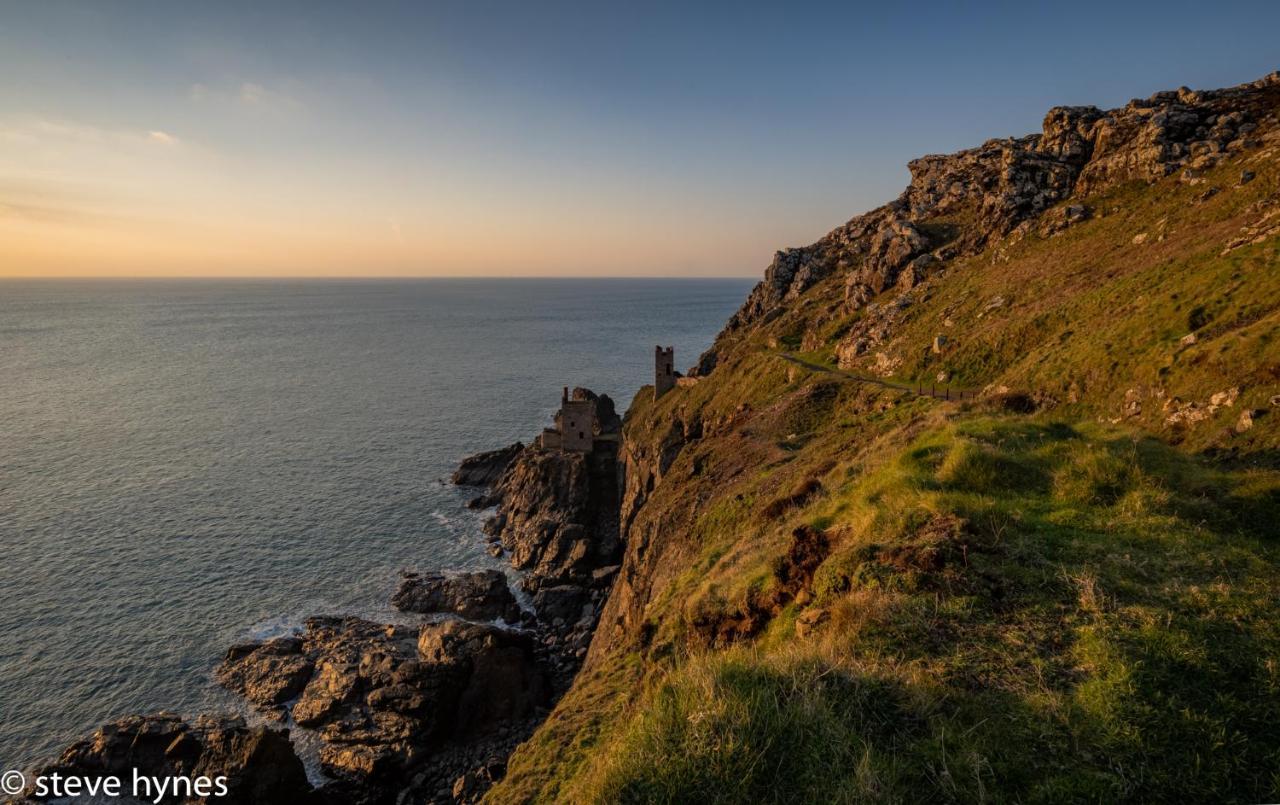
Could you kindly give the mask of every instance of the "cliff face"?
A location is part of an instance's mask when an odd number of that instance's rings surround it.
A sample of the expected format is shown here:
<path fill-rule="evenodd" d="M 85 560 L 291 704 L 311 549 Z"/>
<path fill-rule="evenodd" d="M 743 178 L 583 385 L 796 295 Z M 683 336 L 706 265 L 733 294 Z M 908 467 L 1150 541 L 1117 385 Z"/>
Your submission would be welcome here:
<path fill-rule="evenodd" d="M 867 352 L 866 321 L 893 315 L 893 304 L 874 304 L 888 295 L 903 299 L 931 275 L 942 274 L 961 257 L 975 255 L 1014 232 L 1016 241 L 1036 224 L 1050 235 L 1087 217 L 1088 203 L 1104 191 L 1134 180 L 1149 183 L 1172 176 L 1185 187 L 1205 184 L 1205 172 L 1229 160 L 1274 161 L 1280 138 L 1275 116 L 1280 106 L 1280 72 L 1250 84 L 1216 91 L 1170 90 L 1107 112 L 1094 107 L 1054 107 L 1045 116 L 1042 134 L 993 141 L 955 154 L 927 156 L 908 163 L 913 181 L 896 201 L 853 219 L 810 246 L 779 252 L 761 280 L 697 368 L 705 376 L 740 339 L 790 311 L 821 281 L 843 286 L 844 303 L 836 315 L 864 320 L 831 345 L 840 365 L 857 365 L 855 358 Z M 622 518 L 630 551 L 607 615 L 638 630 L 648 596 L 634 594 L 634 581 L 652 573 L 653 533 L 660 525 L 640 516 L 644 505 L 683 448 L 701 437 L 701 411 L 684 404 L 676 410 L 642 408 L 629 413 L 625 447 L 626 487 Z M 802 348 L 814 348 L 813 319 L 808 320 Z M 1059 216 L 1044 216 L 1047 210 L 1066 201 Z M 872 345 L 883 342 L 888 329 L 884 326 Z"/>
<path fill-rule="evenodd" d="M 523 585 L 531 592 L 559 584 L 588 584 L 595 569 L 616 562 L 619 551 L 618 532 L 618 480 L 613 445 L 589 454 L 527 449 L 512 464 L 495 487 L 495 495 L 500 501 L 497 513 L 485 527 L 500 540 L 515 568 L 527 571 Z"/>
<path fill-rule="evenodd" d="M 1274 601 L 1258 592 L 1280 580 L 1272 519 L 1280 510 L 1280 254 L 1280 73 L 1225 91 L 1166 91 L 1118 109 L 1055 107 L 1039 133 L 911 162 L 911 183 L 897 200 L 847 222 L 810 246 L 782 251 L 693 371 L 702 380 L 655 399 L 642 389 L 626 417 L 619 457 L 623 470 L 619 523 L 625 553 L 582 670 L 551 718 L 518 751 L 493 800 L 842 800 L 1123 799 L 1208 795 L 1258 799 L 1276 795 L 1264 759 L 1280 748 L 1280 735 L 1248 714 L 1275 709 L 1265 658 L 1280 650 L 1280 633 L 1240 625 L 1275 621 Z M 913 391 L 923 386 L 975 392 L 961 404 Z M 1214 734 L 1251 748 L 1231 759 L 1213 749 Z M 1210 607 L 1198 596 L 1210 585 L 1222 599 Z M 782 352 L 804 352 L 804 365 L 779 359 Z"/>

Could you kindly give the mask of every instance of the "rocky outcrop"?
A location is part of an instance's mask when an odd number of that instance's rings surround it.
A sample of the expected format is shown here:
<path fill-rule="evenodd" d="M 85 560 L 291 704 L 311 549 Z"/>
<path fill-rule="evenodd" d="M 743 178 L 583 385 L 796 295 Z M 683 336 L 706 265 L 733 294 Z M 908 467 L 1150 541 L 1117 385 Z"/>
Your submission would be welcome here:
<path fill-rule="evenodd" d="M 323 769 L 334 777 L 375 787 L 394 783 L 410 766 L 423 762 L 444 739 L 466 741 L 488 736 L 505 724 L 527 718 L 550 700 L 549 679 L 536 657 L 531 635 L 489 625 L 450 620 L 413 627 L 379 624 L 356 618 L 317 617 L 308 620 L 302 636 L 239 646 L 229 652 L 218 672 L 220 682 L 274 716 L 290 715 L 299 726 L 316 730 L 321 741 L 320 758 Z M 297 690 L 296 700 L 277 702 L 281 690 Z M 296 668 L 313 669 L 299 688 Z"/>
<path fill-rule="evenodd" d="M 111 775 L 125 782 L 125 788 L 131 791 L 134 771 L 151 778 L 168 780 L 170 786 L 181 785 L 183 795 L 189 790 L 178 778 L 193 781 L 189 796 L 181 797 L 182 801 L 228 803 L 248 805 L 271 802 L 317 802 L 302 763 L 289 741 L 289 731 L 261 726 L 249 727 L 240 717 L 203 715 L 190 722 L 173 713 L 129 716 L 103 726 L 86 739 L 69 746 L 55 763 L 37 773 L 44 775 L 55 773 L 97 780 Z M 206 778 L 213 786 L 193 787 L 197 778 Z M 220 795 L 216 778 L 224 778 L 225 796 Z"/>
<path fill-rule="evenodd" d="M 534 641 L 529 633 L 454 620 L 449 620 L 424 627 L 420 632 L 417 646 L 420 660 L 432 668 L 447 669 L 460 684 L 452 726 L 454 735 L 466 739 L 489 734 L 504 724 L 525 718 L 547 704 L 551 692 L 547 676 L 536 661 Z"/>
<path fill-rule="evenodd" d="M 617 470 L 612 454 L 588 454 L 527 449 L 517 460 L 495 491 L 501 502 L 488 527 L 501 541 L 514 567 L 526 571 L 523 584 L 531 593 L 546 585 L 586 582 L 595 568 L 616 562 L 619 547 L 617 521 Z"/>
<path fill-rule="evenodd" d="M 223 662 L 215 672 L 216 680 L 223 686 L 239 693 L 250 702 L 261 709 L 272 712 L 297 696 L 306 685 L 314 670 L 314 664 L 302 651 L 302 640 L 288 635 L 263 642 L 238 644 L 227 650 Z M 252 657 L 252 662 L 240 662 L 246 657 Z"/>
<path fill-rule="evenodd" d="M 1048 236 L 1090 217 L 1084 199 L 1118 183 L 1132 180 L 1151 181 L 1182 171 L 1183 180 L 1194 183 L 1199 175 L 1228 155 L 1259 146 L 1256 119 L 1270 113 L 1280 95 L 1280 72 L 1257 81 L 1221 91 L 1165 91 L 1107 112 L 1092 106 L 1058 106 L 1046 113 L 1040 134 L 991 140 L 978 147 L 946 155 L 929 155 L 909 162 L 911 182 L 896 201 L 849 220 L 812 245 L 779 251 L 754 289 L 691 373 L 704 376 L 714 370 L 725 347 L 743 329 L 773 317 L 789 302 L 830 276 L 843 279 L 848 306 L 858 310 L 882 292 L 898 287 L 909 288 L 956 257 L 974 254 L 1066 200 L 1081 199 L 1059 219 L 1045 224 L 1041 235 Z M 967 220 L 953 238 L 948 220 Z"/>
<path fill-rule="evenodd" d="M 399 588 L 392 598 L 392 603 L 398 610 L 423 614 L 448 613 L 474 620 L 489 620 L 502 619 L 510 623 L 518 623 L 521 612 L 519 606 L 509 587 L 505 574 L 497 570 L 483 570 L 450 574 L 442 573 L 404 573 Z"/>
<path fill-rule="evenodd" d="M 591 453 L 539 448 L 536 444 L 520 451 L 485 497 L 498 508 L 484 529 L 508 556 L 513 567 L 524 572 L 521 586 L 532 595 L 535 611 L 545 625 L 559 624 L 559 632 L 580 622 L 580 617 L 566 617 L 565 599 L 572 598 L 580 602 L 575 611 L 599 602 L 609 579 L 598 574 L 598 570 L 617 564 L 621 553 L 618 518 L 620 470 L 617 459 L 621 421 L 610 398 L 582 388 L 573 389 L 573 400 L 590 400 L 595 403 L 597 428 Z M 555 592 L 538 596 L 539 591 L 555 588 Z"/>
<path fill-rule="evenodd" d="M 517 442 L 504 448 L 480 453 L 464 458 L 451 477 L 451 482 L 456 485 L 469 486 L 493 486 L 512 463 L 524 449 L 524 444 Z"/>
<path fill-rule="evenodd" d="M 862 358 L 872 356 L 876 358 L 873 370 L 881 376 L 893 373 L 897 360 L 886 352 L 877 351 L 892 339 L 906 311 L 910 306 L 913 296 L 906 292 L 889 303 L 871 302 L 865 305 L 862 315 L 837 344 L 835 350 L 838 365 L 842 368 L 857 366 Z"/>
<path fill-rule="evenodd" d="M 595 410 L 595 429 L 590 453 L 542 447 L 540 439 L 518 453 L 499 479 L 478 498 L 475 505 L 496 506 L 496 512 L 484 523 L 492 556 L 507 556 L 512 566 L 521 573 L 520 587 L 531 596 L 533 616 L 522 614 L 523 622 L 533 628 L 556 690 L 566 689 L 586 653 L 607 594 L 613 583 L 621 557 L 619 512 L 622 471 L 618 459 L 622 423 L 610 398 L 582 388 L 573 389 L 572 400 L 592 400 Z M 474 788 L 485 774 L 476 773 L 464 788 Z"/>

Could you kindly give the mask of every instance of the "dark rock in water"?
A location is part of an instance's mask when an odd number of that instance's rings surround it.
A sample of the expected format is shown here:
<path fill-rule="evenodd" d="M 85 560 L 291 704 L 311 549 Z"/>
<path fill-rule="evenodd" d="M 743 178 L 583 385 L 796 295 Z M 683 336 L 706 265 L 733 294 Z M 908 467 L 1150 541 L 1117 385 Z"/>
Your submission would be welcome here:
<path fill-rule="evenodd" d="M 281 637 L 261 643 L 251 643 L 234 646 L 228 650 L 216 673 L 217 681 L 225 687 L 238 693 L 254 704 L 264 709 L 281 705 L 298 695 L 312 675 L 313 667 L 309 659 L 301 654 L 301 639 L 294 637 Z"/>
<path fill-rule="evenodd" d="M 496 450 L 484 452 L 465 458 L 451 477 L 452 484 L 468 486 L 491 486 L 496 484 L 508 467 L 525 448 L 521 443 L 517 442 L 509 446 Z"/>
<path fill-rule="evenodd" d="M 498 618 L 514 623 L 519 617 L 519 607 L 504 574 L 496 569 L 454 574 L 430 573 L 421 574 L 405 573 L 399 588 L 392 598 L 392 605 L 402 611 L 420 613 L 451 613 L 470 619 L 490 620 Z"/>
<path fill-rule="evenodd" d="M 495 537 L 499 536 L 504 528 L 507 520 L 507 514 L 500 512 L 488 518 L 484 523 L 481 530 L 487 535 Z"/>
<path fill-rule="evenodd" d="M 441 690 L 440 680 L 422 678 L 416 654 L 417 629 L 378 624 L 355 618 L 311 618 L 307 623 L 303 638 L 290 643 L 298 661 L 313 667 L 291 712 L 298 726 L 321 729 L 321 763 L 326 772 L 339 778 L 372 781 L 388 778 L 420 750 L 420 746 L 443 730 L 442 722 L 427 715 Z M 219 681 L 252 678 L 266 682 L 276 670 L 288 667 L 274 660 L 264 647 L 229 655 L 217 672 Z"/>
<path fill-rule="evenodd" d="M 293 750 L 287 730 L 264 727 L 248 727 L 241 717 L 203 715 L 189 723 L 174 713 L 129 716 L 101 727 L 90 737 L 67 748 L 56 763 L 38 772 L 43 775 L 56 773 L 98 779 L 109 775 L 123 780 L 125 790 L 132 790 L 133 771 L 152 778 L 225 778 L 227 796 L 219 796 L 216 788 L 204 794 L 193 788 L 191 797 L 182 797 L 182 802 L 255 803 L 318 802 L 307 777 L 302 763 Z"/>
<path fill-rule="evenodd" d="M 499 499 L 493 496 L 486 494 L 482 494 L 469 500 L 466 505 L 468 509 L 475 510 L 482 510 L 497 505 Z"/>
<path fill-rule="evenodd" d="M 417 628 L 374 623 L 357 618 L 320 617 L 308 619 L 302 639 L 269 641 L 255 648 L 239 647 L 217 672 L 220 680 L 254 679 L 261 688 L 272 690 L 286 688 L 286 679 L 272 680 L 273 673 L 288 674 L 288 685 L 293 686 L 293 669 L 304 662 L 314 668 L 291 711 L 298 726 L 317 730 L 322 741 L 320 760 L 325 772 L 342 780 L 368 786 L 394 785 L 406 768 L 428 757 L 444 740 L 477 738 L 493 733 L 509 721 L 526 718 L 549 701 L 550 685 L 535 656 L 532 638 L 524 634 L 493 626 L 450 620 Z M 292 650 L 299 663 L 282 663 L 279 658 Z"/>

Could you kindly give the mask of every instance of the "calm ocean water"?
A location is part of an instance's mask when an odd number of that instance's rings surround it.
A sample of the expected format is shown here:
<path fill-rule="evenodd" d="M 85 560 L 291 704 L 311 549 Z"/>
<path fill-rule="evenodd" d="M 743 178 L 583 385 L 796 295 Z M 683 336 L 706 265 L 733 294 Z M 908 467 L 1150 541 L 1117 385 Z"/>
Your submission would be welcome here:
<path fill-rule="evenodd" d="M 236 281 L 0 282 L 0 704 L 0 769 L 28 766 L 110 718 L 130 712 L 236 706 L 210 679 L 223 649 L 236 640 L 285 631 L 312 614 L 341 611 L 391 619 L 386 602 L 401 568 L 501 566 L 482 551 L 478 516 L 462 507 L 466 495 L 440 482 L 464 454 L 530 438 L 553 413 L 562 385 L 584 385 L 613 396 L 623 410 L 638 386 L 651 380 L 653 344 L 675 344 L 678 366 L 690 366 L 746 295 L 748 280 L 427 280 L 423 281 Z"/>

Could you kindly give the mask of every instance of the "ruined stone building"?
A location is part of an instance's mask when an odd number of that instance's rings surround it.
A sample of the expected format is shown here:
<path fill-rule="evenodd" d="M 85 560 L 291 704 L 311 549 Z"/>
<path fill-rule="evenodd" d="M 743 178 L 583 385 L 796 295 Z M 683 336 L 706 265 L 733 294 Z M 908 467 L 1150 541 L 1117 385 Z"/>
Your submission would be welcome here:
<path fill-rule="evenodd" d="M 660 346 L 655 346 L 655 372 L 654 389 L 655 399 L 661 397 L 676 385 L 678 375 L 674 368 L 674 348 L 670 346 L 664 348 Z"/>
<path fill-rule="evenodd" d="M 596 401 L 589 398 L 570 399 L 568 387 L 563 388 L 561 406 L 555 417 L 555 428 L 545 428 L 539 439 L 539 445 L 544 449 L 558 449 L 571 452 L 591 452 L 595 436 L 596 424 Z"/>

